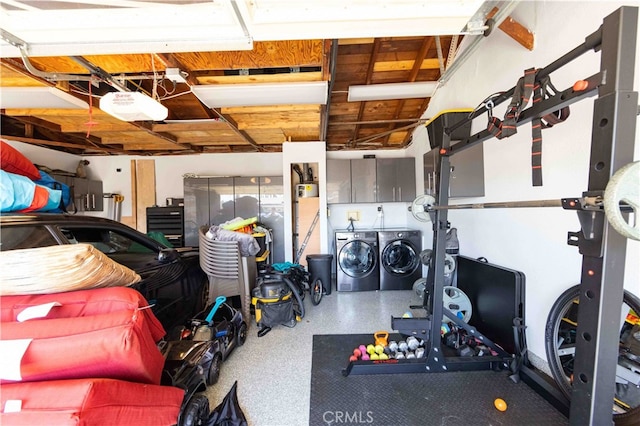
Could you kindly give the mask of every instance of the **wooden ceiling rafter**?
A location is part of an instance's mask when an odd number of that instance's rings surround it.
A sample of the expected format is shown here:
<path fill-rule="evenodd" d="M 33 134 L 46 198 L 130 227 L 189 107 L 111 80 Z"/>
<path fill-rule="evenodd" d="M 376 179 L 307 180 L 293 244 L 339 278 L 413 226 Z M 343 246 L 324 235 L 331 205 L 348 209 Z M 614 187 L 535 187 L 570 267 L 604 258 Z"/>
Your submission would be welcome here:
<path fill-rule="evenodd" d="M 51 87 L 55 87 L 55 84 L 50 81 L 38 76 L 31 74 L 26 68 L 23 62 L 17 60 L 12 58 L 2 58 L 0 61 L 2 64 L 13 71 L 23 75 L 31 80 L 41 83 L 43 85 Z"/>
<path fill-rule="evenodd" d="M 1 135 L 2 138 L 27 143 L 38 145 L 53 146 L 71 148 L 81 150 L 86 150 L 88 146 L 65 142 L 55 141 L 32 138 L 13 136 Z M 108 153 L 120 154 L 127 153 L 125 151 L 112 148 L 102 147 L 93 147 L 94 150 L 100 151 Z"/>
<path fill-rule="evenodd" d="M 366 72 L 365 85 L 371 84 L 375 63 L 381 47 L 381 38 L 375 38 L 373 43 L 372 52 L 369 61 L 368 68 Z M 354 129 L 350 143 L 349 142 L 350 147 L 355 148 L 358 142 L 358 136 L 360 129 L 360 125 L 356 124 Z M 366 101 L 361 101 L 360 103 L 359 110 L 356 121 L 361 121 L 365 108 Z"/>
<path fill-rule="evenodd" d="M 102 144 L 100 140 L 94 136 L 80 136 L 79 134 L 70 132 L 64 132 L 60 125 L 39 118 L 31 117 L 12 117 L 13 120 L 21 123 L 25 127 L 24 138 L 31 140 L 43 140 L 36 137 L 34 129 L 43 136 L 48 138 L 53 141 L 60 143 L 66 143 L 70 145 L 54 145 L 61 146 L 68 148 L 75 148 L 82 152 L 88 149 L 93 149 L 111 153 L 111 149 Z M 82 145 L 71 142 L 72 138 L 82 142 Z M 127 151 L 119 151 L 120 154 L 125 154 Z M 14 138 L 20 138 L 20 136 L 14 136 Z M 44 142 L 39 143 L 44 145 Z"/>
<path fill-rule="evenodd" d="M 202 152 L 201 147 L 195 147 L 189 144 L 182 143 L 178 141 L 176 137 L 169 133 L 163 132 L 158 132 L 153 130 L 152 123 L 141 121 L 143 122 L 130 122 L 131 125 L 145 132 L 150 135 L 171 143 L 175 145 L 180 148 L 191 150 L 195 152 Z M 158 57 L 166 66 L 163 55 L 154 55 L 154 57 Z M 93 63 L 89 62 L 90 66 L 96 67 Z"/>
<path fill-rule="evenodd" d="M 257 151 L 260 152 L 264 152 L 263 148 L 244 130 L 239 130 L 237 123 L 230 115 L 224 114 L 217 108 L 213 108 L 212 111 L 220 118 L 227 122 L 230 128 L 241 137 Z"/>
<path fill-rule="evenodd" d="M 531 51 L 533 50 L 535 41 L 533 33 L 528 29 L 510 16 L 507 16 L 498 27 L 502 31 L 522 46 Z M 487 15 L 487 19 L 492 19 L 499 10 L 496 6 Z"/>
<path fill-rule="evenodd" d="M 34 126 L 39 129 L 41 128 L 50 130 L 54 132 L 63 133 L 62 126 L 56 123 L 51 122 L 38 117 L 28 116 L 11 116 L 11 120 L 12 119 L 26 125 Z"/>
<path fill-rule="evenodd" d="M 425 59 L 434 42 L 434 37 L 425 37 L 421 45 L 420 49 L 417 53 L 413 68 L 411 70 L 406 82 L 415 82 L 420 71 L 421 65 Z M 393 114 L 392 119 L 398 119 L 407 100 L 401 99 L 398 104 Z M 382 144 L 386 148 L 389 143 L 390 134 L 383 139 Z M 391 130 L 396 126 L 393 123 L 389 125 L 387 130 Z M 421 110 L 420 115 L 425 111 Z"/>
<path fill-rule="evenodd" d="M 45 86 L 57 88 L 82 101 L 87 101 L 88 95 L 84 96 L 70 89 L 69 82 L 62 82 L 65 84 L 58 84 L 38 76 L 31 74 L 27 69 L 23 62 L 9 58 L 3 58 L 1 61 L 3 65 L 23 75 L 30 80 L 36 81 Z M 26 128 L 26 132 L 32 136 L 34 135 L 34 127 L 38 128 L 41 133 L 45 133 L 45 129 L 53 130 L 58 135 L 66 135 L 61 126 L 52 123 L 42 119 L 22 117 L 13 117 L 25 124 Z M 89 142 L 89 138 L 84 138 L 85 142 Z M 88 113 L 83 110 L 83 114 L 88 114 Z"/>
<path fill-rule="evenodd" d="M 59 148 L 78 155 L 79 145 L 85 145 L 88 155 L 116 154 L 119 150 L 136 155 L 158 155 L 221 152 L 281 152 L 283 141 L 324 140 L 327 150 L 402 148 L 411 140 L 411 133 L 406 126 L 415 126 L 428 104 L 428 99 L 348 102 L 348 88 L 353 85 L 427 81 L 436 81 L 440 73 L 433 37 L 409 36 L 379 38 L 296 40 L 256 42 L 252 51 L 209 51 L 92 55 L 83 56 L 87 61 L 68 56 L 32 58 L 32 64 L 38 69 L 51 74 L 30 75 L 20 57 L 0 61 L 1 83 L 4 87 L 53 86 L 86 102 L 88 98 L 86 77 L 101 70 L 129 89 L 158 95 L 158 100 L 170 111 L 167 120 L 131 122 L 120 121 L 98 109 L 98 101 L 94 102 L 92 119 L 100 124 L 90 127 L 90 138 L 82 138 L 87 131 L 87 111 L 82 109 L 36 109 L 37 102 L 26 103 L 30 108 L 6 108 L 2 110 L 3 133 L 35 139 L 47 139 L 72 145 Z M 191 91 L 190 87 L 210 85 L 243 85 L 294 84 L 321 81 L 329 83 L 327 104 L 269 105 L 209 108 Z M 179 69 L 186 82 L 172 84 L 166 76 L 167 68 Z M 80 77 L 81 81 L 48 81 L 54 73 Z M 442 48 L 456 48 L 449 40 L 453 37 L 442 35 Z M 102 83 L 94 92 L 98 96 L 111 89 Z M 17 116 L 25 121 L 15 121 Z"/>
<path fill-rule="evenodd" d="M 183 63 L 172 54 L 155 53 L 154 55 L 163 64 L 165 68 L 176 68 L 188 74 L 185 79 L 188 85 L 190 86 L 199 85 L 197 78 L 192 74 L 191 70 L 186 67 Z"/>
<path fill-rule="evenodd" d="M 401 145 L 404 147 L 408 145 L 411 141 L 413 134 L 412 132 L 407 132 L 407 133 L 404 138 Z M 430 98 L 425 98 L 421 105 L 420 110 L 424 113 L 426 110 L 430 102 Z M 419 125 L 424 124 L 429 119 L 422 119 L 419 123 Z"/>
<path fill-rule="evenodd" d="M 25 123 L 24 129 L 25 127 L 25 132 L 24 132 L 26 137 L 33 138 L 35 131 L 35 127 L 30 123 Z"/>
<path fill-rule="evenodd" d="M 83 144 L 82 150 L 93 149 L 99 149 L 106 148 L 96 137 L 88 135 L 81 136 L 80 134 L 57 132 L 50 131 L 41 127 L 38 131 L 41 135 L 46 137 L 52 140 L 60 140 L 65 142 L 74 143 L 73 140 L 77 140 Z"/>
<path fill-rule="evenodd" d="M 401 131 L 407 131 L 412 129 L 420 125 L 424 120 L 416 120 L 415 122 L 401 127 L 390 130 L 385 131 L 374 135 L 366 136 L 354 142 L 359 143 L 369 143 L 375 140 L 389 135 L 389 134 Z"/>
<path fill-rule="evenodd" d="M 258 151 L 263 150 L 251 137 L 247 132 L 239 129 L 237 123 L 230 115 L 224 114 L 219 109 L 209 108 L 198 99 L 198 103 L 201 105 L 202 109 L 210 119 L 218 118 L 224 121 L 234 133 L 238 135 Z M 197 77 L 193 75 L 190 69 L 173 54 L 157 54 L 156 56 L 160 58 L 165 67 L 176 68 L 187 73 L 186 81 L 189 86 L 194 86 L 200 84 Z M 204 147 L 191 145 L 197 152 L 205 152 Z M 232 149 L 230 145 L 227 145 L 229 152 Z"/>
<path fill-rule="evenodd" d="M 183 148 L 192 149 L 196 152 L 201 151 L 200 147 L 196 148 L 189 145 L 180 144 L 172 135 L 163 133 L 154 132 L 149 124 L 142 122 L 130 122 L 131 125 L 159 138 L 175 144 Z M 3 59 L 2 62 L 15 71 L 21 73 L 30 78 L 41 82 L 51 87 L 59 87 L 54 83 L 40 77 L 32 75 L 24 66 L 24 64 L 20 64 L 13 60 L 7 60 Z M 77 98 L 86 101 L 85 97 L 71 90 L 67 90 L 64 92 L 68 93 Z M 61 129 L 55 131 L 62 132 Z"/>
<path fill-rule="evenodd" d="M 131 122 L 131 124 L 139 129 L 144 131 L 150 135 L 171 143 L 181 148 L 192 150 L 196 152 L 202 152 L 201 147 L 196 147 L 190 144 L 186 143 L 182 143 L 178 141 L 177 137 L 167 132 L 158 132 L 153 130 L 153 123 L 149 122 Z"/>
<path fill-rule="evenodd" d="M 330 123 L 330 126 L 341 126 L 364 125 L 375 124 L 398 123 L 405 123 L 414 122 L 417 120 L 412 118 L 410 119 L 392 119 L 374 120 L 352 121 L 336 122 Z"/>

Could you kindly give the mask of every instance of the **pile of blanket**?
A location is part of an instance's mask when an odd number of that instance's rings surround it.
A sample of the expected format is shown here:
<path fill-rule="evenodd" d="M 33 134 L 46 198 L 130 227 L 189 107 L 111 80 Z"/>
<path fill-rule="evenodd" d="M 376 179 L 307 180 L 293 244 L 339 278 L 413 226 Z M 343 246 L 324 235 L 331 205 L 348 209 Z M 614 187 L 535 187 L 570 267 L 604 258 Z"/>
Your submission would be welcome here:
<path fill-rule="evenodd" d="M 67 186 L 57 182 L 44 172 L 37 169 L 35 165 L 22 154 L 6 142 L 0 140 L 0 167 L 0 212 L 31 212 L 35 211 L 50 212 L 59 212 L 66 211 L 65 203 L 71 200 L 63 200 L 63 193 L 68 192 Z"/>

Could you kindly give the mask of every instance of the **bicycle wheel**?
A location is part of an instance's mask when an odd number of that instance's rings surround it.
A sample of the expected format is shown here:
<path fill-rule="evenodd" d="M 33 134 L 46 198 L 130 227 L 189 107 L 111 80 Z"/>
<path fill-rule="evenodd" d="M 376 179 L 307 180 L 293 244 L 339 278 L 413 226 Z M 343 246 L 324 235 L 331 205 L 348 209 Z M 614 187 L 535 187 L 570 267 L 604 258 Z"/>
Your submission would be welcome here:
<path fill-rule="evenodd" d="M 311 298 L 312 296 L 311 300 L 313 305 L 317 305 L 321 302 L 323 295 L 323 286 L 322 282 L 318 277 L 312 284 L 310 288 Z"/>
<path fill-rule="evenodd" d="M 545 350 L 553 378 L 567 398 L 571 399 L 572 379 L 573 373 L 580 288 L 576 285 L 565 291 L 556 301 L 552 307 L 547 320 L 545 331 Z M 614 412 L 624 413 L 630 411 L 636 411 L 640 403 L 640 390 L 636 387 L 640 379 L 640 334 L 634 326 L 633 313 L 640 314 L 640 299 L 625 290 L 621 310 L 621 321 L 620 342 L 615 395 L 614 400 Z M 626 415 L 614 415 L 614 421 L 618 417 L 626 417 Z"/>

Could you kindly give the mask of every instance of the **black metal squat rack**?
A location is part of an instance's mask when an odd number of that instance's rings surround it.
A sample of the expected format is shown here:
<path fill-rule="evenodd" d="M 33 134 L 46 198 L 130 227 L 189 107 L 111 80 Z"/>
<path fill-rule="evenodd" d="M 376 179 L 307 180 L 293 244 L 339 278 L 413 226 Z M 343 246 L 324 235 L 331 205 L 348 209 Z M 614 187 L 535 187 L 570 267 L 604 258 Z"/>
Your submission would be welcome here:
<path fill-rule="evenodd" d="M 571 404 L 555 389 L 525 365 L 517 368 L 516 374 L 569 416 L 571 425 L 599 425 L 612 424 L 611 405 L 614 398 L 615 371 L 617 366 L 618 326 L 624 283 L 626 239 L 610 226 L 601 207 L 596 208 L 583 202 L 587 197 L 601 197 L 613 173 L 633 160 L 638 103 L 638 93 L 633 91 L 636 46 L 638 26 L 638 7 L 623 6 L 605 18 L 599 29 L 585 38 L 585 42 L 537 72 L 536 79 L 542 79 L 590 50 L 601 51 L 600 72 L 584 79 L 585 87 L 577 91 L 572 87 L 551 96 L 522 111 L 515 125 L 523 125 L 588 97 L 595 95 L 588 186 L 581 198 L 562 199 L 563 208 L 577 211 L 582 230 L 568 233 L 568 244 L 577 246 L 582 257 L 580 305 L 574 366 L 574 379 Z M 425 357 L 420 359 L 379 361 L 357 361 L 350 364 L 344 374 L 426 373 L 496 368 L 500 363 L 507 367 L 510 355 L 498 350 L 498 357 L 482 358 L 447 358 L 443 353 L 439 336 L 443 313 L 459 326 L 483 339 L 486 345 L 495 349 L 494 344 L 443 307 L 443 295 L 445 268 L 445 247 L 448 212 L 445 208 L 432 211 L 433 231 L 433 258 L 426 287 L 433 283 L 433 297 L 423 299 L 426 318 L 392 318 L 392 329 L 426 339 Z M 451 145 L 452 133 L 488 111 L 485 105 L 461 121 L 453 122 L 453 116 L 444 115 L 430 143 L 440 149 L 439 178 L 436 206 L 447 206 L 450 178 L 450 156 L 492 138 L 493 134 L 486 129 Z M 493 99 L 493 106 L 512 98 L 515 87 Z"/>

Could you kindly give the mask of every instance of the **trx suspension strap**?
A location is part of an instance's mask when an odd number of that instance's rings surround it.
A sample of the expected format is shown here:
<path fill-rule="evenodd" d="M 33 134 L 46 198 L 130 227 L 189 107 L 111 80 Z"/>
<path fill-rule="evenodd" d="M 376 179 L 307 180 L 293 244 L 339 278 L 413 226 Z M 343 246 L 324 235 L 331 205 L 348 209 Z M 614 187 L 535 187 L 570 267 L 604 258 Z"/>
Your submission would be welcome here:
<path fill-rule="evenodd" d="M 492 104 L 490 100 L 487 106 L 489 117 L 487 130 L 499 139 L 511 136 L 517 132 L 517 121 L 522 110 L 527 106 L 533 95 L 532 105 L 558 92 L 547 77 L 539 81 L 535 78 L 538 70 L 532 68 L 525 70 L 524 76 L 519 79 L 515 87 L 513 96 L 505 114 L 503 121 L 492 115 Z M 532 182 L 533 186 L 542 186 L 542 171 L 541 167 L 542 139 L 541 130 L 562 122 L 569 116 L 569 108 L 565 107 L 543 117 L 532 120 L 532 145 L 531 154 Z M 549 91 L 550 87 L 553 93 Z"/>
<path fill-rule="evenodd" d="M 531 152 L 532 182 L 533 186 L 542 186 L 542 164 L 541 160 L 542 152 L 542 129 L 553 127 L 553 125 L 560 123 L 566 120 L 571 112 L 568 106 L 539 118 L 532 119 L 532 143 Z M 541 81 L 537 81 L 534 90 L 534 94 L 533 103 L 535 104 L 550 96 L 558 92 L 551 82 L 549 76 L 545 76 Z M 552 94 L 549 90 L 549 87 L 553 92 Z"/>
<path fill-rule="evenodd" d="M 521 112 L 530 101 L 534 86 L 536 70 L 533 68 L 525 70 L 524 76 L 519 79 L 515 87 L 514 93 L 510 103 L 506 111 L 503 121 L 492 115 L 492 109 L 488 107 L 489 115 L 488 131 L 493 134 L 496 138 L 501 139 L 511 136 L 517 132 L 516 123 Z"/>

